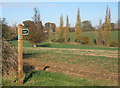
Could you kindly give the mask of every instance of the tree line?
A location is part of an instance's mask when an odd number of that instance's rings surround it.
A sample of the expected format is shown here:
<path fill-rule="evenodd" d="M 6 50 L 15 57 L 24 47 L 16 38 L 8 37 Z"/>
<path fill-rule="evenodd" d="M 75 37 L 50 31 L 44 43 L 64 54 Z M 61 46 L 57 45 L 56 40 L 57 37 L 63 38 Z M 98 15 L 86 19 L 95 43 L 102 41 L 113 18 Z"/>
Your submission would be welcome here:
<path fill-rule="evenodd" d="M 100 19 L 99 25 L 97 29 L 96 29 L 93 27 L 92 26 L 90 21 L 87 21 L 81 22 L 80 13 L 80 9 L 78 8 L 77 18 L 76 20 L 75 29 L 74 27 L 75 31 L 75 41 L 76 43 L 85 44 L 89 44 L 90 41 L 88 37 L 83 34 L 84 31 L 95 31 L 97 36 L 94 41 L 95 44 L 99 45 L 103 45 L 108 46 L 109 44 L 111 33 L 112 30 L 115 29 L 115 24 L 113 23 L 111 23 L 111 13 L 109 7 L 108 9 L 108 5 L 106 9 L 106 14 L 104 23 L 102 23 L 102 19 Z M 63 17 L 61 14 L 60 21 L 60 27 L 58 27 L 57 32 L 58 30 L 57 34 L 58 32 L 58 37 L 57 41 L 62 42 L 69 42 L 69 40 L 68 36 L 70 31 L 68 30 L 70 30 L 70 26 L 67 25 L 71 25 L 69 23 L 68 15 L 66 18 L 66 27 L 63 27 Z M 116 30 L 118 30 L 119 26 L 118 29 L 116 26 Z M 88 29 L 90 30 L 87 30 Z"/>
<path fill-rule="evenodd" d="M 110 10 L 107 6 L 106 11 L 105 21 L 102 24 L 102 19 L 100 19 L 98 28 L 93 27 L 91 21 L 86 20 L 82 22 L 81 21 L 80 14 L 80 10 L 78 7 L 78 12 L 77 14 L 75 27 L 70 27 L 70 24 L 68 14 L 66 17 L 66 25 L 64 26 L 63 16 L 61 14 L 60 19 L 60 26 L 58 27 L 57 28 L 55 23 L 48 22 L 43 25 L 41 20 L 40 17 L 39 10 L 36 8 L 34 8 L 34 13 L 33 20 L 29 20 L 23 21 L 23 28 L 25 28 L 29 29 L 29 34 L 28 36 L 24 36 L 24 39 L 29 41 L 32 42 L 33 46 L 36 47 L 37 43 L 39 43 L 48 40 L 46 39 L 50 39 L 50 37 L 54 35 L 52 34 L 53 32 L 56 36 L 55 39 L 51 41 L 58 42 L 70 42 L 69 34 L 70 32 L 74 32 L 75 34 L 75 41 L 76 43 L 85 44 L 89 44 L 89 40 L 90 41 L 88 37 L 84 35 L 83 34 L 84 31 L 95 31 L 97 36 L 94 41 L 95 43 L 96 44 L 101 45 L 105 45 L 107 46 L 110 39 L 111 33 L 111 31 L 116 30 L 114 31 L 119 30 L 119 27 L 115 27 L 115 24 L 113 23 L 111 23 L 111 15 Z M 7 40 L 17 40 L 17 26 L 15 24 L 12 26 L 8 26 L 6 22 L 6 20 L 5 18 L 0 20 L 0 24 L 2 24 L 2 37 L 6 39 Z"/>

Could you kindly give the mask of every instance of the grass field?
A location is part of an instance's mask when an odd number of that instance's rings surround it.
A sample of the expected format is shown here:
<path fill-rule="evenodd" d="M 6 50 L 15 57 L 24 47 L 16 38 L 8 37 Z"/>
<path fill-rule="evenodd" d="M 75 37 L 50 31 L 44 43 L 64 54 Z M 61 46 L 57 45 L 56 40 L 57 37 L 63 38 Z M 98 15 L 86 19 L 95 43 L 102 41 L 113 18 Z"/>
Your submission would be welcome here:
<path fill-rule="evenodd" d="M 91 32 L 82 32 L 81 36 L 82 34 L 82 36 L 86 36 L 90 39 L 90 43 L 93 43 L 93 40 L 96 39 L 97 33 L 98 32 L 93 31 Z M 109 43 L 113 42 L 114 41 L 118 42 L 118 35 L 120 31 L 112 31 L 111 34 Z M 75 34 L 76 33 L 72 32 L 69 34 L 70 42 L 75 42 Z M 50 38 L 52 39 L 55 39 L 55 34 L 54 33 L 50 35 L 54 35 Z"/>
<path fill-rule="evenodd" d="M 94 32 L 83 32 L 83 36 L 88 36 L 90 40 L 90 43 L 93 43 L 93 41 L 96 37 L 96 33 Z M 112 41 L 117 41 L 118 43 L 118 34 L 120 31 L 112 31 L 111 34 L 109 43 L 114 42 Z M 71 35 L 72 37 L 72 34 Z M 72 39 L 72 41 L 73 41 L 73 40 Z"/>
<path fill-rule="evenodd" d="M 51 43 L 45 42 L 47 43 L 42 43 L 38 44 L 38 47 L 34 48 L 30 42 L 26 41 L 24 41 L 23 43 L 23 47 L 24 69 L 24 76 L 23 78 L 24 82 L 23 86 L 110 86 L 108 85 L 113 86 L 118 85 L 118 79 L 117 81 L 118 75 L 118 48 L 112 47 L 99 46 L 91 45 L 70 44 L 66 43 Z M 14 76 L 8 77 L 3 78 L 3 84 L 6 86 L 18 86 L 17 82 L 15 82 L 13 81 L 17 79 L 16 74 Z M 17 48 L 17 41 L 7 41 L 11 44 Z M 115 32 L 112 34 L 116 36 L 116 32 Z M 95 35 L 91 35 L 89 36 L 93 36 Z M 116 37 L 112 38 L 116 41 L 114 38 Z M 12 77 L 12 81 L 11 79 Z"/>
<path fill-rule="evenodd" d="M 41 71 L 43 70 L 39 71 L 34 71 L 34 73 L 32 77 L 29 77 L 28 81 L 27 79 L 23 79 L 25 80 L 25 83 L 22 85 L 20 85 L 15 82 L 12 81 L 14 81 L 12 75 L 10 80 L 10 77 L 9 80 L 3 80 L 3 85 L 16 86 L 69 86 L 67 85 L 72 86 L 95 86 L 99 85 L 99 81 L 87 79 L 81 78 L 77 78 L 66 75 L 60 73 L 52 72 Z M 26 74 L 28 75 L 30 74 Z M 29 76 L 25 76 L 27 77 Z"/>
<path fill-rule="evenodd" d="M 103 46 L 91 45 L 86 45 L 74 44 L 60 43 L 51 43 L 45 42 L 43 43 L 36 44 L 39 46 L 37 47 L 51 48 L 64 48 L 77 49 L 95 49 L 108 50 L 118 50 L 118 48 L 114 47 L 116 48 Z M 23 41 L 23 47 L 32 47 L 32 44 L 28 41 Z M 9 43 L 16 47 L 18 46 L 18 43 L 17 45 L 18 41 L 8 41 Z"/>

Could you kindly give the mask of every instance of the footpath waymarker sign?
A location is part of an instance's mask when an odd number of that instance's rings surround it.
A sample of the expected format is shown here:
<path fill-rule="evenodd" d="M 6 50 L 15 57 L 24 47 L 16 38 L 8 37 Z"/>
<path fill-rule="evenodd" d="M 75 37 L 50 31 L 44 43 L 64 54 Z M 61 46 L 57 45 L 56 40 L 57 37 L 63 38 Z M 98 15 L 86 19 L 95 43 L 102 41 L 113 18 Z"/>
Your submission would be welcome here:
<path fill-rule="evenodd" d="M 22 81 L 23 73 L 23 53 L 22 46 L 23 42 L 22 44 L 23 40 L 23 38 L 22 31 L 23 27 L 22 24 L 19 24 L 18 27 L 18 82 L 19 84 L 23 84 L 23 79 Z"/>
<path fill-rule="evenodd" d="M 22 34 L 24 35 L 28 35 L 29 34 L 29 30 L 27 29 L 22 29 Z"/>
<path fill-rule="evenodd" d="M 18 27 L 18 82 L 19 84 L 23 84 L 23 79 L 22 81 L 23 73 L 23 49 L 22 51 L 23 43 L 23 35 L 28 35 L 29 34 L 29 30 L 27 29 L 23 29 L 23 28 L 22 24 L 19 24 Z"/>

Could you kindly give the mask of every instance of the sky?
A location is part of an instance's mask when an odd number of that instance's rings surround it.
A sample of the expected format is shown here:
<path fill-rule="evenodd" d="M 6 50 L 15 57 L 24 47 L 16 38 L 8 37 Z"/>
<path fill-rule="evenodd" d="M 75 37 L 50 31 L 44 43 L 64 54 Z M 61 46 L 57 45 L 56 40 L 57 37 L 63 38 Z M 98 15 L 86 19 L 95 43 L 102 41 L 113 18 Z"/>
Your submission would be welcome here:
<path fill-rule="evenodd" d="M 119 0 L 0 0 L 0 1 L 7 2 L 119 2 Z"/>
<path fill-rule="evenodd" d="M 81 21 L 87 20 L 91 21 L 93 26 L 96 27 L 99 23 L 99 21 L 101 18 L 103 23 L 105 20 L 105 18 L 107 4 L 111 11 L 111 21 L 115 23 L 117 22 L 118 18 L 118 2 L 3 2 L 0 6 L 2 5 L 2 17 L 5 17 L 8 24 L 8 25 L 12 25 L 16 23 L 19 24 L 26 20 L 32 20 L 32 18 L 34 15 L 33 7 L 34 9 L 35 7 L 39 10 L 40 14 L 40 18 L 43 24 L 45 24 L 47 22 L 51 22 L 56 23 L 57 26 L 59 26 L 59 23 L 61 14 L 63 15 L 64 25 L 65 27 L 66 21 L 66 16 L 68 15 L 70 22 L 71 27 L 75 26 L 77 13 L 78 8 L 80 8 L 80 13 Z"/>

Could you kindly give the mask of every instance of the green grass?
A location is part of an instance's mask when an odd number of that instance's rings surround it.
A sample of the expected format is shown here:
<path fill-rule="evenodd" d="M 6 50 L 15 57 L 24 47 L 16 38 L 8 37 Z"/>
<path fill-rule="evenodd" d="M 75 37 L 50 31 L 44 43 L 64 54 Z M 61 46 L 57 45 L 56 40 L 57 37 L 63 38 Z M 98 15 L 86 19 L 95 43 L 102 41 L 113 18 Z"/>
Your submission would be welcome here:
<path fill-rule="evenodd" d="M 96 32 L 92 31 L 94 32 L 84 32 L 83 31 L 82 36 L 88 36 L 90 40 L 90 43 L 93 43 L 93 41 L 96 37 Z M 118 35 L 120 31 L 112 31 L 111 34 L 110 39 L 110 43 L 114 41 L 118 42 Z M 75 42 L 75 34 L 76 33 L 72 32 L 70 34 L 69 32 L 70 42 Z M 25 43 L 24 46 L 29 47 L 33 46 L 30 44 L 32 43 L 30 43 L 26 41 L 23 43 Z M 52 35 L 51 37 L 51 41 L 53 39 L 55 39 L 55 33 L 50 34 Z M 17 43 L 18 42 L 13 42 L 13 46 L 14 44 L 16 47 Z M 48 42 L 50 40 L 45 41 Z M 11 40 L 10 43 L 12 43 Z"/>
<path fill-rule="evenodd" d="M 72 44 L 58 43 L 42 43 L 39 45 L 43 45 L 48 47 L 49 48 L 63 48 L 76 49 L 96 49 L 109 50 L 118 50 L 118 48 L 114 48 L 103 46 L 89 45 L 84 45 L 76 44 Z"/>
<path fill-rule="evenodd" d="M 72 64 L 83 64 L 87 65 L 93 61 L 95 61 L 95 63 L 93 64 L 95 64 L 99 67 L 100 64 L 104 64 L 103 66 L 105 67 L 109 67 L 110 69 L 108 70 L 113 71 L 114 71 L 113 69 L 117 68 L 113 66 L 113 64 L 117 64 L 118 63 L 118 59 L 109 57 L 99 56 L 100 57 L 96 56 L 84 55 L 74 54 L 77 53 L 91 53 L 90 51 L 84 52 L 86 51 L 75 51 L 73 52 L 72 50 L 66 50 L 68 49 L 86 49 L 84 50 L 89 49 L 87 50 L 91 49 L 90 50 L 92 49 L 97 50 L 114 51 L 118 51 L 118 48 L 113 48 L 102 46 L 87 45 L 73 44 L 57 43 L 43 43 L 37 44 L 40 46 L 32 49 L 25 49 L 30 47 L 32 46 L 30 42 L 26 41 L 23 42 L 24 50 L 24 54 L 25 52 L 24 58 L 41 58 L 41 60 L 48 61 L 64 62 L 66 62 Z M 62 48 L 67 49 L 65 50 L 61 50 L 62 51 L 59 54 L 58 51 L 60 51 L 60 50 L 40 50 L 41 47 L 48 48 Z M 17 47 L 17 41 L 8 41 L 8 42 Z M 68 61 L 71 59 L 73 59 L 76 61 L 72 62 Z M 83 58 L 82 60 L 80 59 L 80 60 L 76 58 L 80 58 L 78 57 Z M 112 65 L 108 65 L 103 63 L 108 63 Z M 42 55 L 46 55 L 43 59 Z M 39 49 L 37 50 L 32 50 L 34 49 Z M 48 56 L 49 53 L 51 56 Z M 98 53 L 101 54 L 102 56 L 102 53 Z M 57 57 L 54 57 L 52 56 L 56 56 Z M 49 58 L 51 57 L 53 57 L 53 58 Z M 58 57 L 58 59 L 55 58 Z M 68 58 L 63 58 L 66 57 Z M 105 55 L 105 52 L 104 53 Z M 32 55 L 29 55 L 30 54 Z"/>
<path fill-rule="evenodd" d="M 93 31 L 89 31 L 91 32 L 82 32 L 81 36 L 82 35 L 83 36 L 87 36 L 89 39 L 91 44 L 92 44 L 94 39 L 96 39 L 97 35 L 97 32 Z M 110 43 L 114 41 L 118 42 L 118 35 L 120 32 L 120 31 L 112 31 L 111 34 L 109 43 Z M 70 38 L 70 42 L 75 42 L 75 32 L 70 32 L 68 36 Z M 55 33 L 51 33 L 52 37 L 51 35 L 50 39 L 47 40 L 47 42 L 56 38 L 57 35 Z"/>
<path fill-rule="evenodd" d="M 82 36 L 86 36 L 89 37 L 90 41 L 90 43 L 93 43 L 93 41 L 96 37 L 96 32 L 92 31 L 94 32 L 82 32 Z M 111 34 L 110 38 L 110 42 L 108 43 L 111 43 L 113 41 L 117 41 L 118 43 L 118 34 L 120 31 L 112 31 Z M 75 33 L 70 33 L 69 36 L 71 38 L 71 42 L 74 42 L 75 40 Z"/>
<path fill-rule="evenodd" d="M 65 62 L 69 64 L 77 64 L 79 67 L 79 64 L 81 64 L 89 67 L 94 65 L 95 66 L 99 69 L 105 69 L 112 73 L 116 73 L 118 69 L 117 70 L 118 59 L 116 58 L 101 56 L 79 55 L 81 54 L 78 53 L 86 53 L 84 54 L 90 53 L 94 53 L 90 51 L 83 51 L 85 50 L 104 50 L 103 54 L 113 54 L 114 51 L 118 51 L 118 48 L 113 48 L 104 46 L 86 45 L 74 44 L 56 43 L 46 43 L 48 42 L 40 43 L 39 42 L 38 47 L 34 48 L 33 48 L 31 43 L 28 41 L 23 41 L 23 45 L 24 57 L 25 59 L 29 59 L 34 58 L 41 61 L 43 60 L 44 61 L 63 62 Z M 98 80 L 89 79 L 85 78 L 86 79 L 73 77 L 70 76 L 58 73 L 52 72 L 39 71 L 33 75 L 29 80 L 22 85 L 27 86 L 85 86 L 90 85 L 88 86 L 93 86 L 97 85 L 97 86 L 101 85 L 101 81 L 102 82 L 102 86 L 103 85 L 113 84 L 109 82 L 104 82 L 98 79 Z M 6 85 L 18 86 L 18 84 L 13 82 L 14 81 L 3 79 L 3 84 Z M 90 38 L 91 42 L 95 37 L 95 36 L 94 32 L 89 32 L 89 35 L 88 32 L 85 32 L 84 35 L 86 35 Z M 110 41 L 117 41 L 118 36 L 117 32 L 112 32 L 112 36 Z M 7 41 L 11 44 L 17 48 L 17 45 L 18 41 Z M 74 39 L 75 37 L 73 33 L 72 32 L 69 36 L 71 37 L 71 42 L 74 42 Z M 48 50 L 44 48 L 55 48 L 57 49 Z M 82 51 L 83 50 L 77 50 L 73 51 L 72 49 L 85 49 Z M 65 50 L 60 50 L 60 48 L 62 48 Z M 106 51 L 113 51 L 112 53 Z M 98 55 L 101 54 L 103 53 L 98 53 Z M 72 50 L 67 50 L 67 49 L 71 49 Z M 70 60 L 74 60 L 75 61 L 70 61 Z M 45 49 L 40 49 L 43 48 Z"/>
<path fill-rule="evenodd" d="M 93 40 L 96 39 L 97 33 L 94 31 L 90 31 L 92 32 L 82 32 L 82 34 L 80 35 L 89 37 L 90 41 L 90 43 L 93 43 Z M 120 31 L 112 31 L 111 34 L 109 43 L 114 42 L 112 41 L 117 41 L 118 43 L 118 34 Z M 75 32 L 70 32 L 72 33 L 69 33 L 70 42 L 75 42 Z M 54 35 L 50 38 L 52 39 L 50 40 L 55 39 L 55 33 L 51 34 Z"/>
<path fill-rule="evenodd" d="M 32 47 L 32 43 L 28 41 L 25 41 L 24 39 L 23 43 L 23 47 Z M 18 41 L 16 40 L 14 41 L 8 41 L 10 44 L 16 47 L 18 47 Z"/>
<path fill-rule="evenodd" d="M 77 44 L 79 45 L 71 44 L 57 43 L 48 43 L 46 42 L 50 40 L 48 40 L 44 43 L 38 43 L 39 46 L 42 47 L 59 48 L 64 48 L 79 49 L 96 49 L 111 50 L 118 50 L 118 48 L 112 48 L 104 46 L 89 45 L 83 45 Z M 88 36 L 91 42 L 92 43 L 93 43 L 93 39 L 97 38 L 96 37 L 96 33 L 94 32 L 83 32 L 82 35 L 87 36 Z M 118 43 L 118 32 L 120 32 L 120 31 L 112 31 L 111 34 L 110 43 L 113 41 L 117 41 Z M 23 47 L 32 47 L 32 46 L 31 42 L 27 41 L 23 41 Z M 71 38 L 70 42 L 74 42 L 75 38 L 75 33 L 70 33 L 69 36 Z M 17 47 L 18 43 L 17 45 L 17 41 L 8 41 L 9 43 Z M 51 39 L 54 39 L 55 38 L 55 34 L 53 32 L 53 35 Z"/>
<path fill-rule="evenodd" d="M 27 59 L 32 58 L 36 58 L 39 62 L 39 60 L 42 61 L 40 60 L 46 61 L 61 62 L 65 62 L 69 64 L 78 64 L 78 65 L 80 64 L 87 65 L 89 66 L 94 64 L 96 66 L 100 69 L 104 68 L 105 69 L 110 71 L 111 72 L 115 72 L 116 74 L 117 70 L 117 66 L 113 66 L 118 64 L 118 58 L 107 57 L 103 56 L 97 56 L 84 55 L 80 55 L 81 53 L 92 54 L 96 52 L 83 51 L 79 50 L 75 51 L 71 50 L 58 50 L 60 49 L 53 50 L 55 49 L 51 50 L 44 50 L 46 49 L 42 50 L 44 49 L 41 50 L 40 48 L 30 49 L 24 48 L 24 53 L 32 54 L 29 56 L 24 57 Z M 104 52 L 102 53 L 98 53 L 101 55 L 104 53 L 105 54 L 111 54 L 112 52 L 111 53 L 107 52 L 106 53 Z M 75 61 L 70 61 L 70 60 L 74 60 Z M 77 53 L 79 54 L 76 54 Z"/>
<path fill-rule="evenodd" d="M 27 79 L 23 85 L 20 85 L 16 82 L 13 81 L 16 79 L 10 79 L 9 77 L 9 80 L 3 80 L 3 86 L 99 86 L 101 82 L 102 81 L 95 80 L 91 79 L 93 80 L 81 78 L 72 77 L 68 75 L 66 75 L 59 73 L 52 72 L 40 71 L 35 71 L 35 73 L 31 76 L 33 77 L 29 77 L 28 80 Z M 108 81 L 104 81 L 103 85 L 108 85 L 109 83 Z M 29 76 L 30 72 L 29 74 L 26 75 Z M 25 78 L 26 77 L 22 78 L 25 79 Z"/>
<path fill-rule="evenodd" d="M 118 48 L 114 48 L 103 46 L 89 45 L 84 45 L 76 44 L 72 44 L 58 43 L 50 43 L 44 42 L 46 43 L 40 43 L 39 42 L 38 47 L 51 48 L 63 48 L 76 49 L 95 49 L 108 50 L 114 50 L 118 51 Z M 32 47 L 32 45 L 29 41 L 25 41 L 24 39 L 23 43 L 23 47 Z M 16 47 L 18 46 L 18 41 L 8 41 L 9 43 Z"/>

